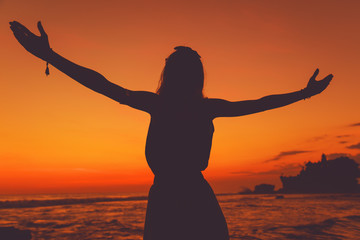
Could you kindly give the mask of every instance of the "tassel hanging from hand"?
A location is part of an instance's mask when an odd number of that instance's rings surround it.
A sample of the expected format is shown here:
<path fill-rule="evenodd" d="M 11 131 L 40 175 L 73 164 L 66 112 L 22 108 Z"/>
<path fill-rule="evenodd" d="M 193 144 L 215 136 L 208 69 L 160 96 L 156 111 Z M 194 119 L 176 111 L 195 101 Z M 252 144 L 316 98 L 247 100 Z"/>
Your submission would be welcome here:
<path fill-rule="evenodd" d="M 46 62 L 46 68 L 45 73 L 47 77 L 49 75 L 49 71 L 48 62 Z"/>

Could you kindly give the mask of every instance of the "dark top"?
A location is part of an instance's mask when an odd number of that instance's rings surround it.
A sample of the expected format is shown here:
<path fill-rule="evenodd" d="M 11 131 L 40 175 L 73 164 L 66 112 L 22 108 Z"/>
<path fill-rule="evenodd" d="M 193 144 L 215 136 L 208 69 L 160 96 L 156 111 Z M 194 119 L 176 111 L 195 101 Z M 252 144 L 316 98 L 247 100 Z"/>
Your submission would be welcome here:
<path fill-rule="evenodd" d="M 190 100 L 175 98 L 166 98 L 153 93 L 141 91 L 132 91 L 124 89 L 124 93 L 118 101 L 131 107 L 147 112 L 151 115 L 151 120 L 148 132 L 145 155 L 149 166 L 155 175 L 170 175 L 198 173 L 206 169 L 208 165 L 214 129 L 212 120 L 220 114 L 226 114 L 216 109 L 224 109 L 223 105 L 218 102 L 223 100 L 203 98 Z"/>
<path fill-rule="evenodd" d="M 188 103 L 184 102 L 179 103 L 166 101 L 160 98 L 153 109 L 151 115 L 151 120 L 148 132 L 146 147 L 146 158 L 149 166 L 155 175 L 162 174 L 170 174 L 175 175 L 179 173 L 183 174 L 187 172 L 191 173 L 198 172 L 205 170 L 208 164 L 214 129 L 213 123 L 206 106 L 206 99 L 197 100 Z"/>

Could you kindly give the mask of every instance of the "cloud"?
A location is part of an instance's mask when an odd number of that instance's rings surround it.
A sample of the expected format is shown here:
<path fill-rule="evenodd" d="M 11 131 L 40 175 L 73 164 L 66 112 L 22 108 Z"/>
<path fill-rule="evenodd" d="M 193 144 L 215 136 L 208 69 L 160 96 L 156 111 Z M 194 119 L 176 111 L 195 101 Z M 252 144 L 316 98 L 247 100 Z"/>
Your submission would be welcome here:
<path fill-rule="evenodd" d="M 360 164 L 360 154 L 354 155 L 347 153 L 333 153 L 329 154 L 327 154 L 326 153 L 327 159 L 332 160 L 336 158 L 343 157 L 348 157 L 354 160 L 358 163 Z"/>
<path fill-rule="evenodd" d="M 242 175 L 247 176 L 265 176 L 263 175 L 275 176 L 279 177 L 283 175 L 288 176 L 293 176 L 299 173 L 305 164 L 295 163 L 280 163 L 275 165 L 272 169 L 265 171 L 253 172 L 255 171 L 240 171 L 230 172 L 230 174 Z M 354 155 L 352 155 L 348 153 L 333 153 L 329 154 L 326 154 L 328 160 L 332 160 L 336 158 L 343 157 L 348 157 L 355 160 L 359 165 L 360 163 L 360 154 Z M 320 159 L 316 160 L 319 161 Z"/>
<path fill-rule="evenodd" d="M 339 141 L 340 144 L 344 144 L 348 143 L 348 141 Z"/>
<path fill-rule="evenodd" d="M 340 157 L 349 157 L 352 155 L 348 153 L 332 153 L 330 154 L 326 154 L 326 156 L 328 160 L 332 160 Z"/>
<path fill-rule="evenodd" d="M 360 149 L 360 143 L 359 143 L 352 145 L 346 147 L 349 149 Z"/>
<path fill-rule="evenodd" d="M 279 176 L 285 174 L 296 174 L 301 170 L 302 166 L 301 164 L 297 163 L 292 163 L 288 164 L 281 164 L 277 165 L 272 169 L 265 171 L 256 172 L 246 171 L 230 172 L 231 174 L 244 175 L 248 176 L 271 175 L 275 175 Z"/>
<path fill-rule="evenodd" d="M 292 163 L 288 164 L 276 165 L 275 168 L 272 169 L 267 171 L 259 172 L 258 175 L 277 175 L 279 176 L 285 174 L 296 173 L 296 174 L 301 170 L 302 166 L 301 164 L 297 163 Z"/>
<path fill-rule="evenodd" d="M 328 137 L 328 136 L 329 135 L 326 134 L 322 135 L 310 138 L 309 140 L 310 142 L 319 141 L 324 139 Z"/>
<path fill-rule="evenodd" d="M 351 158 L 355 160 L 359 165 L 360 163 L 360 154 L 355 155 L 351 156 Z"/>
<path fill-rule="evenodd" d="M 79 168 L 25 168 L 20 170 L 30 172 L 51 172 L 55 173 L 60 172 L 81 172 L 96 173 L 100 173 L 103 171 L 95 169 Z"/>
<path fill-rule="evenodd" d="M 358 123 L 350 124 L 349 127 L 356 127 L 360 126 L 360 122 L 356 122 Z"/>
<path fill-rule="evenodd" d="M 353 135 L 340 135 L 336 136 L 336 138 L 344 138 L 352 136 Z"/>
<path fill-rule="evenodd" d="M 255 173 L 256 172 L 246 171 L 237 171 L 233 172 L 230 172 L 230 174 L 243 175 L 254 175 Z"/>
<path fill-rule="evenodd" d="M 293 150 L 295 151 L 284 151 L 279 153 L 278 155 L 271 159 L 264 161 L 264 163 L 266 163 L 280 160 L 282 158 L 287 156 L 291 156 L 299 154 L 311 152 L 312 151 L 297 150 Z"/>

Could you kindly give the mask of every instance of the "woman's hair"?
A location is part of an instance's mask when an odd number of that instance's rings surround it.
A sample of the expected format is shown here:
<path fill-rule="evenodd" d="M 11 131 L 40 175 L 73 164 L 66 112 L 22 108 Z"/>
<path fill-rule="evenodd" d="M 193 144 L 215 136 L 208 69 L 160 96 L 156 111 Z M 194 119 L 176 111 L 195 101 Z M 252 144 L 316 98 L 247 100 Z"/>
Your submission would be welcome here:
<path fill-rule="evenodd" d="M 174 51 L 166 60 L 165 66 L 161 74 L 159 84 L 156 93 L 161 96 L 172 97 L 189 98 L 194 99 L 199 98 L 203 98 L 204 74 L 203 66 L 200 55 L 189 47 L 181 46 L 177 46 Z"/>

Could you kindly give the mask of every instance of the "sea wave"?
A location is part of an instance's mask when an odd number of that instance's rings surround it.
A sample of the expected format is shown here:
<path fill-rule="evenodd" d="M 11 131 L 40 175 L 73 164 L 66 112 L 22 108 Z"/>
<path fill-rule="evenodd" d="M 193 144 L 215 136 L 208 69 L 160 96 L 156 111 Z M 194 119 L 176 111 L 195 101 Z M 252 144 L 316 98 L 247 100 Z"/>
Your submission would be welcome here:
<path fill-rule="evenodd" d="M 349 215 L 349 216 L 330 218 L 326 219 L 322 221 L 308 224 L 302 224 L 291 226 L 280 226 L 269 228 L 264 230 L 264 233 L 277 234 L 283 235 L 287 239 L 317 239 L 321 240 L 336 239 L 352 239 L 347 236 L 348 232 L 360 232 L 360 215 Z"/>
<path fill-rule="evenodd" d="M 358 195 L 316 195 L 312 194 L 304 195 L 296 195 L 284 195 L 284 199 L 276 199 L 274 195 L 269 196 L 257 195 L 225 195 L 219 196 L 219 202 L 227 220 L 231 239 L 261 240 L 284 239 L 348 240 L 357 239 L 360 234 L 360 208 Z M 145 194 L 139 193 L 135 195 L 98 195 L 94 196 L 70 195 L 50 196 L 45 196 L 35 199 L 28 196 L 23 197 L 2 199 L 0 203 L 0 227 L 14 227 L 18 229 L 25 229 L 31 231 L 34 239 L 62 239 L 66 240 L 81 239 L 107 239 L 140 240 L 142 236 L 147 205 Z"/>
<path fill-rule="evenodd" d="M 143 235 L 143 229 L 135 226 L 131 224 L 122 222 L 116 219 L 105 221 L 100 221 L 92 219 L 87 220 L 82 223 L 89 231 L 95 227 L 101 227 L 105 228 L 109 230 L 115 230 L 123 235 L 123 234 L 128 235 Z M 50 229 L 52 230 L 66 228 L 69 230 L 75 227 L 79 228 L 78 222 L 74 221 L 68 222 L 69 223 L 64 223 L 60 221 L 54 221 L 32 220 L 25 220 L 20 222 L 21 226 L 30 229 L 35 229 L 39 230 Z"/>

